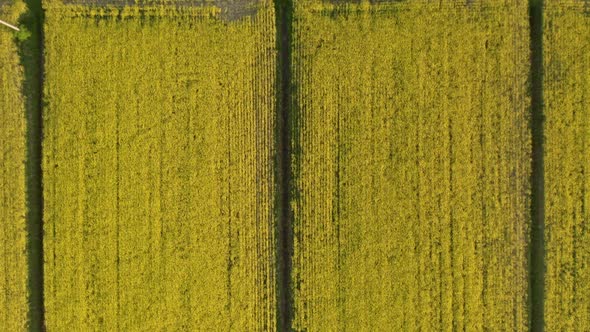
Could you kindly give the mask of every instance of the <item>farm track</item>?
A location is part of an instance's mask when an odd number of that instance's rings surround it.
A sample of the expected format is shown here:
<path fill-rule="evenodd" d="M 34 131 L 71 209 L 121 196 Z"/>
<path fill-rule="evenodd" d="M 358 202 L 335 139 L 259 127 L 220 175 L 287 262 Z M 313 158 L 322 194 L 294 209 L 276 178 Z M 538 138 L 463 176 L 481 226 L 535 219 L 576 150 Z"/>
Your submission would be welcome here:
<path fill-rule="evenodd" d="M 544 291 L 545 287 L 545 240 L 544 236 L 545 216 L 545 187 L 544 148 L 543 74 L 543 0 L 532 0 L 529 5 L 529 9 L 531 48 L 531 68 L 530 73 L 531 109 L 532 158 L 531 171 L 531 224 L 529 258 L 529 299 L 530 325 L 531 331 L 545 331 L 544 307 L 545 299 Z"/>
<path fill-rule="evenodd" d="M 283 331 L 290 330 L 292 325 L 293 307 L 293 298 L 292 285 L 293 231 L 292 227 L 293 213 L 291 207 L 292 169 L 291 171 L 292 157 L 294 151 L 292 137 L 293 116 L 292 112 L 293 108 L 291 90 L 292 78 L 291 47 L 292 35 L 291 16 L 293 2 L 289 1 L 277 2 L 275 6 L 277 34 L 277 88 L 277 124 L 275 132 L 275 143 L 277 147 L 276 160 L 276 176 L 277 180 L 276 195 L 278 221 L 277 226 L 277 288 L 278 320 L 277 331 Z"/>

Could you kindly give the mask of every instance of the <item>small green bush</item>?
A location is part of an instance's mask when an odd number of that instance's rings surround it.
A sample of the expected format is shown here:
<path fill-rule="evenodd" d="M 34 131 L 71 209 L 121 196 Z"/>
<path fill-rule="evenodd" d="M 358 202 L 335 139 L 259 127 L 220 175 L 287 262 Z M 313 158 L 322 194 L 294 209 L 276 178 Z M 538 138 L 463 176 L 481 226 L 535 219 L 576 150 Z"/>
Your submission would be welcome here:
<path fill-rule="evenodd" d="M 17 40 L 22 42 L 27 40 L 31 37 L 32 33 L 25 27 L 21 26 L 20 29 L 20 31 L 16 32 L 15 35 Z"/>

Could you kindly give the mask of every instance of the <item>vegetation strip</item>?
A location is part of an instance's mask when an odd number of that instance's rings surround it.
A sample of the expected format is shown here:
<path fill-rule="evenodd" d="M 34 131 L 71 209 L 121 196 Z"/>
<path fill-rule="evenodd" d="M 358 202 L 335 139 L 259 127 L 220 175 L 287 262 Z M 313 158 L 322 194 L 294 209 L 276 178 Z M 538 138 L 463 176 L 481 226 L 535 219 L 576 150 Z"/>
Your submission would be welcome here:
<path fill-rule="evenodd" d="M 34 290 L 28 289 L 31 279 L 27 269 L 30 260 L 28 229 L 29 190 L 27 188 L 27 130 L 28 96 L 24 95 L 26 85 L 22 61 L 19 57 L 18 48 L 20 43 L 16 37 L 20 34 L 4 25 L 0 25 L 0 331 L 25 331 L 28 324 L 30 310 L 28 303 L 31 294 Z M 15 24 L 26 9 L 22 1 L 0 2 L 0 18 Z"/>
<path fill-rule="evenodd" d="M 292 304 L 291 279 L 293 246 L 292 227 L 293 216 L 290 203 L 292 186 L 291 177 L 292 137 L 291 133 L 292 123 L 292 102 L 291 94 L 292 90 L 291 59 L 291 26 L 292 0 L 275 1 L 277 44 L 277 88 L 277 128 L 276 132 L 277 152 L 277 193 L 278 203 L 277 258 L 278 274 L 277 278 L 278 296 L 277 302 L 278 306 L 278 331 L 287 331 L 291 329 L 292 321 Z"/>
<path fill-rule="evenodd" d="M 293 158 L 294 247 L 293 266 L 294 330 L 501 330 L 520 331 L 529 329 L 528 304 L 528 253 L 530 218 L 530 108 L 527 84 L 530 67 L 528 4 L 502 1 L 479 1 L 467 6 L 450 1 L 430 2 L 409 1 L 372 4 L 368 1 L 334 1 L 335 5 L 325 5 L 325 1 L 302 0 L 295 2 L 293 18 L 293 97 L 295 101 L 293 139 L 300 145 Z"/>
<path fill-rule="evenodd" d="M 545 197 L 544 224 L 544 250 L 545 264 L 544 279 L 538 280 L 539 292 L 538 297 L 544 299 L 543 307 L 536 316 L 543 316 L 545 331 L 590 331 L 590 140 L 590 1 L 554 0 L 545 0 L 543 7 L 543 45 L 542 68 L 543 72 L 544 138 L 544 193 Z"/>
<path fill-rule="evenodd" d="M 276 41 L 274 7 L 266 1 L 253 16 L 245 16 L 230 22 L 216 15 L 175 16 L 170 10 L 148 20 L 140 15 L 124 18 L 114 15 L 90 17 L 65 13 L 63 8 L 48 5 L 46 13 L 46 97 L 43 161 L 45 204 L 45 245 L 46 323 L 49 330 L 223 330 L 270 330 L 276 328 L 276 237 L 273 163 L 276 96 Z"/>
<path fill-rule="evenodd" d="M 545 200 L 544 187 L 544 137 L 543 128 L 544 124 L 543 107 L 543 0 L 530 0 L 529 7 L 530 35 L 531 63 L 530 71 L 531 113 L 532 152 L 531 167 L 531 229 L 529 251 L 529 293 L 530 327 L 531 331 L 544 331 L 544 276 L 545 272 L 544 245 Z"/>

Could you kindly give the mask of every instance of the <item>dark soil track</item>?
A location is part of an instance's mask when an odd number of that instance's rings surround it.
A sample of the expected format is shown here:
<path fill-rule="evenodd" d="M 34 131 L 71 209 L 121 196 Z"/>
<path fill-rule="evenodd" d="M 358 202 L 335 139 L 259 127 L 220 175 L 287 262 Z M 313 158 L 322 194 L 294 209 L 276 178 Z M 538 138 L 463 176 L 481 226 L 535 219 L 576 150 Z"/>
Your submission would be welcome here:
<path fill-rule="evenodd" d="M 277 188 L 276 192 L 278 225 L 277 230 L 277 301 L 278 331 L 290 331 L 292 326 L 293 308 L 293 303 L 291 279 L 293 250 L 293 213 L 290 207 L 292 182 L 291 166 L 293 156 L 291 142 L 293 123 L 292 105 L 293 106 L 292 94 L 291 31 L 292 0 L 275 1 L 277 35 L 276 39 L 277 47 L 277 108 L 277 126 L 275 132 L 276 142 L 276 168 Z"/>
<path fill-rule="evenodd" d="M 529 283 L 530 327 L 531 331 L 544 331 L 544 277 L 545 271 L 544 250 L 544 222 L 545 214 L 544 207 L 545 203 L 544 190 L 544 139 L 543 124 L 544 120 L 543 109 L 543 0 L 530 0 L 529 16 L 530 20 L 531 64 L 530 84 L 531 94 L 531 121 L 532 141 L 531 208 L 531 221 L 532 219 L 529 253 Z"/>

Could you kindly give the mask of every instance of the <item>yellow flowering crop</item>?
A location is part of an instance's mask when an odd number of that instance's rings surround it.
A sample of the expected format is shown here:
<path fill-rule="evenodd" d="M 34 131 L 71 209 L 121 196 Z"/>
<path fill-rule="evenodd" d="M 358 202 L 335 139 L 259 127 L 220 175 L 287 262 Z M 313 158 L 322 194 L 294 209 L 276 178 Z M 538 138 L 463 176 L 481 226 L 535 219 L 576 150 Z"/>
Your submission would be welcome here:
<path fill-rule="evenodd" d="M 271 4 L 261 4 L 256 14 L 231 21 L 221 19 L 217 8 L 111 8 L 95 9 L 54 4 L 47 5 L 45 33 L 46 68 L 44 124 L 45 264 L 46 325 L 50 331 L 142 331 L 253 330 L 272 329 L 276 326 L 275 245 L 273 206 L 273 131 L 275 120 L 275 49 L 274 10 Z"/>
<path fill-rule="evenodd" d="M 545 152 L 545 253 L 546 264 L 545 287 L 545 330 L 550 331 L 590 331 L 590 209 L 590 191 L 588 185 L 590 181 L 590 101 L 590 31 L 590 4 L 582 1 L 568 1 L 546 0 L 545 5 L 544 22 L 544 54 Z"/>
<path fill-rule="evenodd" d="M 530 106 L 527 85 L 529 70 L 528 4 L 508 1 L 456 1 L 328 2 L 296 0 L 293 18 L 294 157 L 293 168 L 296 193 L 292 202 L 295 215 L 293 273 L 294 329 L 314 331 L 446 331 L 457 330 L 526 331 L 528 326 L 528 281 L 527 248 L 530 219 Z"/>
<path fill-rule="evenodd" d="M 22 91 L 24 78 L 23 69 L 20 62 L 18 49 L 14 37 L 14 32 L 6 27 L 0 26 L 0 168 L 1 172 L 0 177 L 0 331 L 25 331 L 27 326 L 28 300 L 27 284 L 26 225 L 26 210 L 25 177 L 26 142 L 25 100 Z M 12 23 L 17 22 L 24 5 L 19 1 L 6 3 L 0 7 L 0 18 Z"/>

